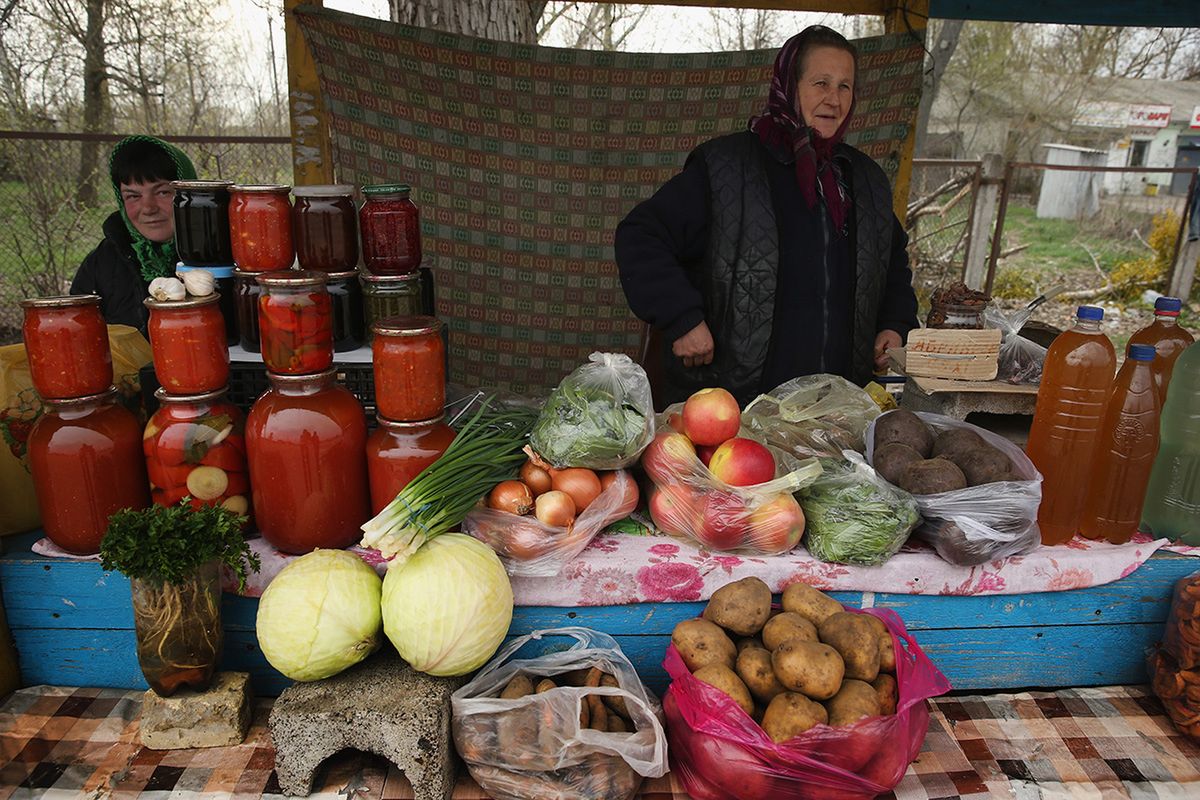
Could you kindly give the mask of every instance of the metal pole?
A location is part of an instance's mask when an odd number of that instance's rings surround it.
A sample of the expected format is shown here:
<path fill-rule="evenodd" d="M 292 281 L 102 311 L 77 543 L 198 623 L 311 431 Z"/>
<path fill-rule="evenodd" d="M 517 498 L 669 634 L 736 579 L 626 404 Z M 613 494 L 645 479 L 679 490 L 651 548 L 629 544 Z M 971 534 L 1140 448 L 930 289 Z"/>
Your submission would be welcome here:
<path fill-rule="evenodd" d="M 983 290 L 987 295 L 991 293 L 1001 246 L 1002 235 L 1010 190 L 1015 164 L 1010 163 L 1006 165 L 1000 189 L 1000 198 L 996 224 L 993 234 L 992 246 L 988 263 L 986 278 Z"/>

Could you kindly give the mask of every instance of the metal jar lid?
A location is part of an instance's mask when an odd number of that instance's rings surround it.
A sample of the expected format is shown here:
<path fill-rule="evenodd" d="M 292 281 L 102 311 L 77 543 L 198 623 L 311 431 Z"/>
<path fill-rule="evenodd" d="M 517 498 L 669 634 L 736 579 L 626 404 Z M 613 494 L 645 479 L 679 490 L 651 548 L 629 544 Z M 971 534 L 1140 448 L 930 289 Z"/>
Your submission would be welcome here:
<path fill-rule="evenodd" d="M 224 396 L 228 390 L 228 385 L 218 389 L 202 393 L 187 395 L 177 395 L 168 393 L 165 388 L 161 387 L 155 391 L 154 397 L 163 403 L 196 403 L 217 400 Z"/>
<path fill-rule="evenodd" d="M 316 270 L 280 270 L 268 272 L 258 273 L 257 281 L 260 286 L 273 287 L 301 288 L 305 287 L 318 286 L 324 287 L 328 280 L 329 273 Z"/>
<path fill-rule="evenodd" d="M 174 311 L 200 307 L 218 302 L 220 297 L 219 293 L 214 291 L 210 294 L 198 297 L 191 296 L 181 300 L 171 300 L 161 301 L 149 297 L 143 300 L 143 304 L 148 308 L 156 310 Z"/>
<path fill-rule="evenodd" d="M 347 184 L 333 184 L 329 185 L 317 185 L 295 186 L 292 193 L 297 197 L 352 197 L 354 192 L 354 186 Z"/>
<path fill-rule="evenodd" d="M 98 305 L 101 301 L 101 296 L 93 294 L 85 294 L 83 295 L 72 295 L 22 299 L 19 303 L 20 307 L 41 309 L 50 308 L 63 308 L 87 305 Z"/>
<path fill-rule="evenodd" d="M 436 317 L 421 315 L 392 317 L 374 322 L 371 326 L 371 330 L 375 334 L 386 336 L 419 336 L 434 333 L 440 333 L 443 323 Z"/>
<path fill-rule="evenodd" d="M 351 270 L 326 273 L 328 281 L 343 281 L 352 279 L 358 276 L 360 272 L 356 269 Z"/>
<path fill-rule="evenodd" d="M 394 184 L 363 185 L 362 190 L 363 194 L 369 198 L 392 196 L 407 197 L 411 192 L 411 186 L 407 184 L 400 183 Z"/>
<path fill-rule="evenodd" d="M 441 415 L 422 420 L 410 421 L 399 421 L 390 419 L 382 415 L 377 413 L 376 418 L 380 426 L 389 430 L 404 431 L 410 431 L 433 426 L 439 423 L 445 423 L 446 419 L 445 415 Z"/>
<path fill-rule="evenodd" d="M 263 185 L 239 184 L 234 184 L 229 187 L 231 192 L 254 194 L 289 194 L 293 188 L 289 185 L 265 184 Z"/>
<path fill-rule="evenodd" d="M 414 282 L 419 282 L 421 274 L 417 271 L 407 273 L 401 274 L 380 275 L 367 272 L 360 272 L 359 277 L 364 283 L 383 287 L 395 285 L 402 285 Z"/>
<path fill-rule="evenodd" d="M 118 390 L 114 384 L 107 389 L 99 393 L 72 398 L 59 399 L 47 398 L 41 398 L 43 404 L 54 410 L 69 409 L 90 404 L 95 404 L 115 399 Z"/>
<path fill-rule="evenodd" d="M 187 191 L 227 191 L 234 185 L 232 181 L 216 180 L 177 180 L 170 183 L 173 189 Z"/>

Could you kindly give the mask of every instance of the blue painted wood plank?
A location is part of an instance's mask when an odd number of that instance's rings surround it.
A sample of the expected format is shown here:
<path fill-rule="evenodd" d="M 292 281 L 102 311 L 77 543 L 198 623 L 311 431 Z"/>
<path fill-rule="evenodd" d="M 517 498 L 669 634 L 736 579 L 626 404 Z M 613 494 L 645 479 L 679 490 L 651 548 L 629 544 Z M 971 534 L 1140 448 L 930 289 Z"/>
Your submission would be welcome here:
<path fill-rule="evenodd" d="M 991 0 L 930 0 L 930 16 L 934 18 L 1024 22 L 1146 27 L 1195 27 L 1200 25 L 1200 5 L 1193 0 L 1157 0 L 1153 2 L 1132 3 L 1127 0 L 1010 0 L 1006 2 Z"/>

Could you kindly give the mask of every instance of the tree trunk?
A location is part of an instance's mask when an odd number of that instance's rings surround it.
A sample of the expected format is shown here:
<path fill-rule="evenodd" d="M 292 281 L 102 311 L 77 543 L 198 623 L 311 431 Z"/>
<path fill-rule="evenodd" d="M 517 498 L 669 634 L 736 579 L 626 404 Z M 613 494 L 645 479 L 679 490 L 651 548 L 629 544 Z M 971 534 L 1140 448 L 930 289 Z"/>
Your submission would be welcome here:
<path fill-rule="evenodd" d="M 83 98 L 83 133 L 103 133 L 104 124 L 110 115 L 107 79 L 106 43 L 103 35 L 106 15 L 106 0 L 86 0 L 87 19 L 84 46 Z M 83 141 L 81 149 L 76 198 L 81 205 L 92 207 L 97 204 L 97 175 L 100 165 L 101 142 L 96 141 Z"/>
<path fill-rule="evenodd" d="M 924 77 L 922 92 L 916 123 L 915 153 L 919 156 L 926 155 L 927 131 L 932 108 L 943 76 L 956 48 L 964 21 L 948 19 L 941 22 L 937 36 L 932 47 L 932 68 Z"/>
<path fill-rule="evenodd" d="M 395 22 L 502 41 L 532 44 L 537 43 L 536 26 L 546 3 L 542 0 L 492 0 L 488 2 L 463 2 L 459 0 L 389 0 L 391 19 Z"/>

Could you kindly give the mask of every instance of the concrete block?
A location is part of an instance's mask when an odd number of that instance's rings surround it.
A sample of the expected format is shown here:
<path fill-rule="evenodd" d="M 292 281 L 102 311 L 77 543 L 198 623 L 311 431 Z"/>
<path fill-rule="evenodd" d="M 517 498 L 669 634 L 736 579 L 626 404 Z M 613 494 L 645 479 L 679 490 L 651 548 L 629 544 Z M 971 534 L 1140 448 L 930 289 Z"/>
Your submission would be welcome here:
<path fill-rule="evenodd" d="M 147 690 L 143 701 L 140 731 L 143 746 L 153 749 L 187 749 L 238 745 L 243 741 L 251 721 L 252 701 L 248 672 L 219 672 L 208 690 L 200 692 L 185 689 L 167 699 Z"/>
<path fill-rule="evenodd" d="M 389 649 L 332 678 L 293 685 L 284 691 L 272 707 L 268 723 L 276 753 L 275 770 L 281 788 L 286 794 L 308 796 L 318 767 L 328 757 L 347 747 L 384 756 L 399 768 L 412 783 L 415 800 L 449 800 L 459 768 L 452 741 L 450 696 L 467 678 L 437 678 L 416 671 Z"/>

